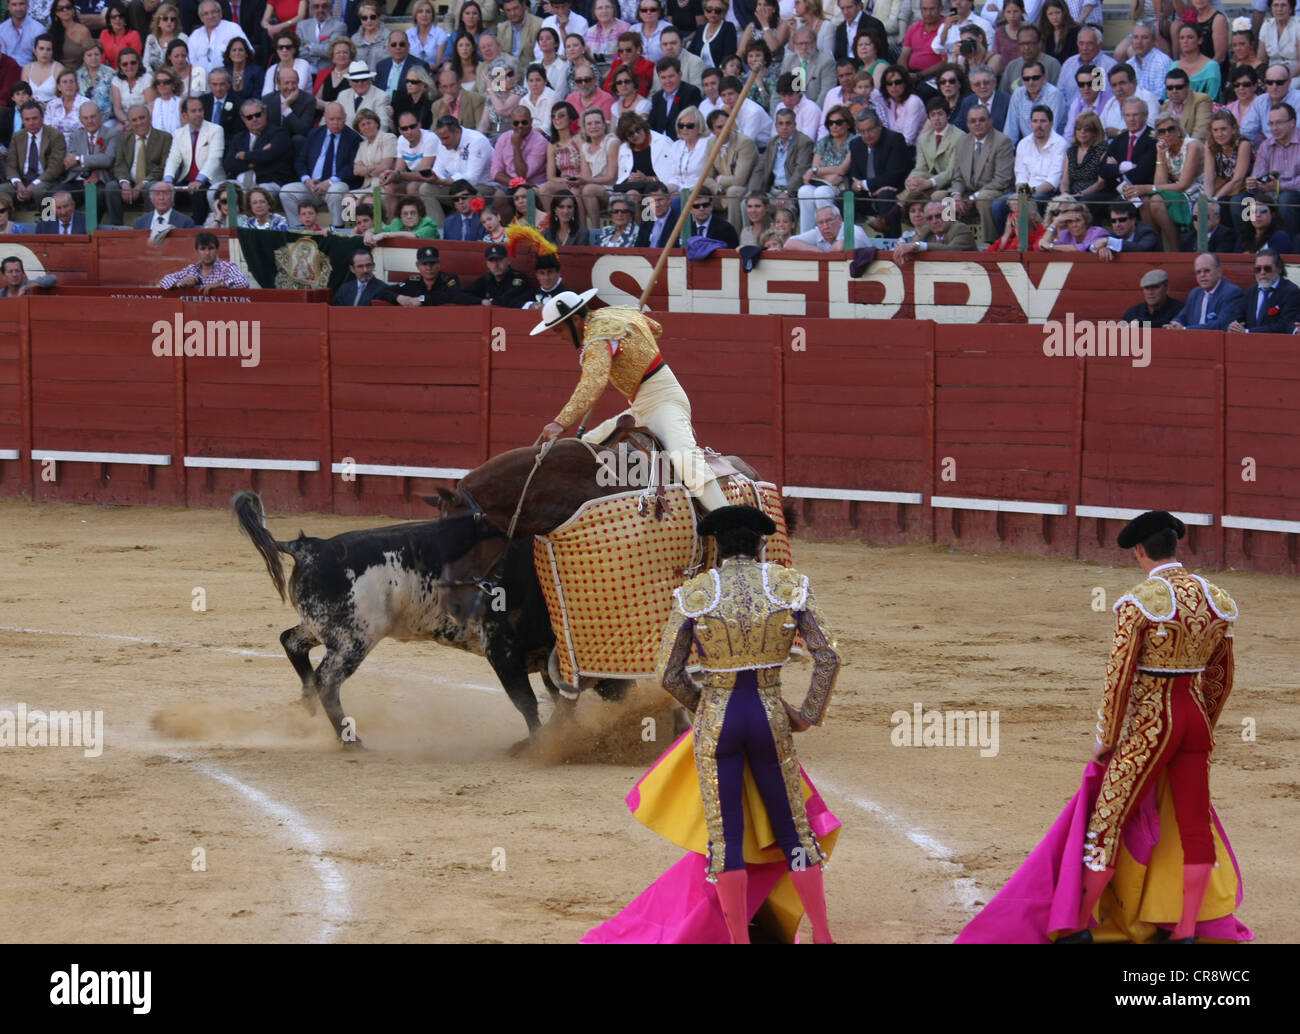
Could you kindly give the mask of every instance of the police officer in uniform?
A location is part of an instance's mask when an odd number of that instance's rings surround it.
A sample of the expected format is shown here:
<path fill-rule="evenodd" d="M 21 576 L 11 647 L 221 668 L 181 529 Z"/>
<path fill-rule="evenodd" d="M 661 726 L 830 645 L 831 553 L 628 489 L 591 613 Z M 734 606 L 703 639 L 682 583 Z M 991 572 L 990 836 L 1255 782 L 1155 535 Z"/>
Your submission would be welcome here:
<path fill-rule="evenodd" d="M 526 276 L 510 267 L 507 250 L 503 244 L 490 244 L 485 253 L 488 271 L 473 282 L 468 289 L 476 298 L 481 300 L 480 304 L 514 308 L 523 308 L 532 297 L 533 292 Z"/>
<path fill-rule="evenodd" d="M 438 248 L 431 246 L 425 246 L 418 249 L 416 259 L 419 272 L 400 284 L 388 286 L 374 297 L 378 300 L 408 307 L 447 305 L 479 305 L 479 298 L 463 290 L 457 275 L 439 272 L 440 258 Z"/>

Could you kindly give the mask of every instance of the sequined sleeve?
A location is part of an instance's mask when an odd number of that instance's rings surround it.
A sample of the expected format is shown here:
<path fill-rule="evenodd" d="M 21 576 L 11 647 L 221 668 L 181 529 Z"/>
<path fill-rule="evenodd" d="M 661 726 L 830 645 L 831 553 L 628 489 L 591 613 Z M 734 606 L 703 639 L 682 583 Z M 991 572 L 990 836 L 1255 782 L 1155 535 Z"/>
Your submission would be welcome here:
<path fill-rule="evenodd" d="M 805 720 L 815 725 L 821 725 L 838 674 L 840 659 L 836 651 L 829 627 L 817 611 L 813 594 L 809 590 L 804 608 L 796 613 L 796 620 L 805 643 L 810 650 L 814 665 L 811 684 L 800 711 Z"/>
<path fill-rule="evenodd" d="M 603 340 L 590 340 L 584 347 L 581 359 L 582 372 L 580 380 L 569 401 L 554 421 L 567 428 L 580 422 L 599 400 L 607 385 L 611 367 L 612 357 L 609 344 Z"/>
<path fill-rule="evenodd" d="M 697 710 L 702 691 L 685 669 L 691 651 L 695 621 L 682 615 L 679 609 L 674 608 L 672 617 L 666 625 L 658 656 L 657 667 L 658 678 L 663 688 L 693 713 Z"/>
<path fill-rule="evenodd" d="M 1112 649 L 1106 672 L 1104 695 L 1097 728 L 1099 743 L 1108 748 L 1113 748 L 1119 739 L 1129 702 L 1129 693 L 1136 671 L 1141 645 L 1141 629 L 1145 619 L 1137 604 L 1131 600 L 1122 602 L 1117 612 L 1117 622 Z"/>
<path fill-rule="evenodd" d="M 1233 650 L 1233 638 L 1230 634 L 1223 637 L 1213 652 L 1201 677 L 1201 692 L 1212 727 L 1217 724 L 1232 689 L 1235 664 Z"/>

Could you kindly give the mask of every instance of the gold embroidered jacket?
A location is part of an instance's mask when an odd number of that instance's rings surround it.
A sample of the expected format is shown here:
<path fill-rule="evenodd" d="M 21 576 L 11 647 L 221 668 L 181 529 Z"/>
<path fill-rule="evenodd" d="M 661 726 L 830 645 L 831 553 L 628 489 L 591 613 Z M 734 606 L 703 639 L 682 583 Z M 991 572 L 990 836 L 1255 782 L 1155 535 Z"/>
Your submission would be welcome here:
<path fill-rule="evenodd" d="M 780 668 L 787 662 L 796 631 L 801 632 L 815 662 L 811 685 L 799 713 L 812 724 L 822 723 L 840 664 L 824 620 L 819 616 L 807 579 L 796 570 L 743 557 L 731 557 L 718 567 L 692 578 L 674 592 L 674 609 L 665 629 L 658 660 L 659 679 L 663 687 L 694 713 L 699 707 L 702 689 L 725 692 L 733 688 L 738 671 L 756 669 L 760 690 L 779 686 Z M 702 688 L 687 674 L 686 665 L 693 641 L 697 645 L 705 682 Z"/>
<path fill-rule="evenodd" d="M 1148 578 L 1116 602 L 1117 626 L 1107 671 L 1103 701 L 1099 714 L 1098 738 L 1103 747 L 1114 748 L 1122 736 L 1131 703 L 1163 688 L 1168 674 L 1198 673 L 1198 688 L 1212 727 L 1217 722 L 1232 688 L 1233 675 L 1232 626 L 1238 615 L 1237 605 L 1225 591 L 1186 570 L 1177 562 L 1154 567 Z"/>
<path fill-rule="evenodd" d="M 579 355 L 582 373 L 577 387 L 555 421 L 567 428 L 581 420 L 600 398 L 609 382 L 630 401 L 635 397 L 643 376 L 659 356 L 658 340 L 663 326 L 632 308 L 608 307 L 593 312 L 586 321 L 583 347 Z"/>

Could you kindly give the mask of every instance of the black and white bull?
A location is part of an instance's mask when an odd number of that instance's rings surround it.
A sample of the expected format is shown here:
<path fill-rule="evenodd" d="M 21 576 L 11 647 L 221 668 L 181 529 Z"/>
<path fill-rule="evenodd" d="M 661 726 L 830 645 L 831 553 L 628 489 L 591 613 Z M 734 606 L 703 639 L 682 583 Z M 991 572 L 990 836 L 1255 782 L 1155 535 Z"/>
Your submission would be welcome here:
<path fill-rule="evenodd" d="M 555 641 L 533 562 L 531 539 L 513 543 L 507 551 L 496 586 L 509 607 L 484 607 L 477 626 L 456 621 L 439 606 L 438 580 L 444 564 L 464 554 L 489 534 L 473 516 L 411 523 L 344 533 L 325 540 L 300 534 L 296 540 L 279 542 L 267 531 L 262 503 L 256 492 L 246 491 L 236 494 L 231 505 L 241 527 L 261 555 L 283 601 L 287 586 L 280 554 L 287 553 L 296 561 L 286 591 L 302 621 L 281 634 L 280 640 L 302 683 L 302 700 L 313 714 L 318 698 L 341 740 L 354 743 L 340 700 L 340 687 L 382 639 L 415 640 L 429 639 L 484 655 L 526 722 L 531 738 L 540 726 L 537 703 L 528 673 L 540 672 L 547 689 L 558 701 L 558 693 L 545 668 Z M 323 643 L 327 653 L 313 672 L 308 651 Z"/>

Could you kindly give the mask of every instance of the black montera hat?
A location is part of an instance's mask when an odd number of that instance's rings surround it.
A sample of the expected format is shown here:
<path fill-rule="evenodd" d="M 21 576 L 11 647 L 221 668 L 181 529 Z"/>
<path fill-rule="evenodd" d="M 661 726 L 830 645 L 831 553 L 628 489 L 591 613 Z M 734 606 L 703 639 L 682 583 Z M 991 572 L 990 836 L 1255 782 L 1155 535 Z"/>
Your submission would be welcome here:
<path fill-rule="evenodd" d="M 560 263 L 556 255 L 548 254 L 544 254 L 537 257 L 535 264 L 535 270 L 541 270 L 545 269 L 560 270 Z"/>
<path fill-rule="evenodd" d="M 709 512 L 698 525 L 700 535 L 711 536 L 737 528 L 747 529 L 761 535 L 770 535 L 776 532 L 776 526 L 773 520 L 761 510 L 752 506 L 727 506 Z"/>
<path fill-rule="evenodd" d="M 1179 540 L 1184 537 L 1186 530 L 1184 523 L 1172 514 L 1162 510 L 1144 512 L 1129 522 L 1120 532 L 1117 541 L 1118 546 L 1123 549 L 1130 549 L 1141 543 L 1153 534 L 1170 528 L 1175 531 Z"/>

